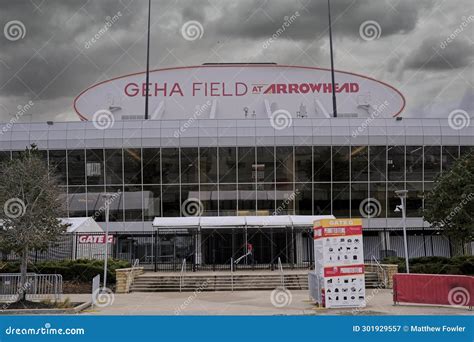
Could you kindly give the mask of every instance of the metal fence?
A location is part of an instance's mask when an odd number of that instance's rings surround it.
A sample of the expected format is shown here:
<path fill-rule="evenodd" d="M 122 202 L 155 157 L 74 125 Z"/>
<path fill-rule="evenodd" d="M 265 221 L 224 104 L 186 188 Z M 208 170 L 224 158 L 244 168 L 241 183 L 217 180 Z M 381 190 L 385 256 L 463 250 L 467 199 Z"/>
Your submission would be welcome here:
<path fill-rule="evenodd" d="M 233 264 L 235 271 L 254 269 L 276 269 L 279 257 L 284 268 L 311 268 L 314 264 L 312 229 L 293 229 L 281 227 L 260 229 L 256 228 L 212 229 L 201 230 L 193 229 L 162 229 L 158 231 L 130 232 L 113 232 L 108 248 L 108 257 L 134 262 L 137 258 L 142 266 L 150 270 L 180 272 L 183 259 L 186 259 L 186 270 L 231 270 L 231 260 L 240 260 Z M 34 251 L 30 253 L 30 262 L 37 262 L 47 260 L 104 259 L 103 233 L 80 233 L 76 234 L 66 234 L 44 251 Z M 422 232 L 409 232 L 408 247 L 410 257 L 429 256 L 444 256 L 449 257 L 458 253 L 449 240 L 438 232 L 426 230 Z M 364 231 L 364 249 L 365 259 L 369 260 L 374 256 L 379 259 L 383 259 L 383 254 L 388 250 L 394 255 L 403 256 L 403 246 L 400 232 L 394 231 L 390 233 L 391 246 L 385 246 L 378 232 L 372 231 Z M 1 261 L 19 260 L 18 256 L 11 253 L 7 254 L 0 252 Z M 251 243 L 253 248 L 252 256 L 248 255 L 246 244 Z"/>
<path fill-rule="evenodd" d="M 17 273 L 2 273 L 0 276 L 0 300 L 3 301 L 12 302 L 18 300 L 22 294 L 26 292 L 26 299 L 49 299 L 60 300 L 63 287 L 62 275 L 58 274 L 42 274 L 28 273 L 26 277 L 26 281 L 23 285 L 21 282 L 21 274 Z"/>

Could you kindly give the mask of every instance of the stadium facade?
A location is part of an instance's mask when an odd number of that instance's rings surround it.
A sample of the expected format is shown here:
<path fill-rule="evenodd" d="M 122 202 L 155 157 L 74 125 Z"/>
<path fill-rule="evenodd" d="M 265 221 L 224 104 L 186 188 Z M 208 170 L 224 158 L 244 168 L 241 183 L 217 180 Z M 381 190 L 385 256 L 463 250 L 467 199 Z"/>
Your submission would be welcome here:
<path fill-rule="evenodd" d="M 385 117 L 375 110 L 363 116 L 355 112 L 333 118 L 309 109 L 309 105 L 298 105 L 299 112 L 285 111 L 290 114 L 284 128 L 276 127 L 271 115 L 247 115 L 253 104 L 246 105 L 245 117 L 240 109 L 220 111 L 214 99 L 204 97 L 189 115 L 172 119 L 169 110 L 147 121 L 127 110 L 106 120 L 105 126 L 98 121 L 31 123 L 14 123 L 0 137 L 0 159 L 14 158 L 29 145 L 34 144 L 42 151 L 45 160 L 56 169 L 65 193 L 69 217 L 93 216 L 105 229 L 103 192 L 117 194 L 110 204 L 110 231 L 118 237 L 115 243 L 116 256 L 149 260 L 156 263 L 175 262 L 184 256 L 194 263 L 223 264 L 243 253 L 247 242 L 253 243 L 257 263 L 267 264 L 274 263 L 277 257 L 299 265 L 312 262 L 312 226 L 294 228 L 290 223 L 278 227 L 259 224 L 214 225 L 205 229 L 197 224 L 193 227 L 157 227 L 152 224 L 155 218 L 202 216 L 209 217 L 295 215 L 332 215 L 339 217 L 363 218 L 365 259 L 380 258 L 387 254 L 403 256 L 402 222 L 400 213 L 393 210 L 401 203 L 393 191 L 408 189 L 407 209 L 408 245 L 410 256 L 451 255 L 453 247 L 448 240 L 421 218 L 424 194 L 433 189 L 435 177 L 449 169 L 457 157 L 474 152 L 474 126 L 456 127 L 446 119 L 424 119 Z M 114 113 L 111 103 L 108 112 Z M 306 99 L 308 94 L 297 94 Z M 339 102 L 346 101 L 341 94 Z M 392 114 L 398 114 L 398 105 Z"/>

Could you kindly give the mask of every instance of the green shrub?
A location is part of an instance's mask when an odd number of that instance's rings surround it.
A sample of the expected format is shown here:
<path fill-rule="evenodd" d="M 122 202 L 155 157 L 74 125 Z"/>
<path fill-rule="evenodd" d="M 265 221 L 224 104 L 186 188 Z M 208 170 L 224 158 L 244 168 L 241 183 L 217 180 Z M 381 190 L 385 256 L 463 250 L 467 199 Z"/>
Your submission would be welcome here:
<path fill-rule="evenodd" d="M 43 274 L 60 274 L 63 276 L 63 280 L 67 280 L 83 282 L 90 282 L 94 276 L 98 274 L 103 275 L 104 262 L 101 260 L 95 260 L 79 259 L 77 260 L 43 261 L 28 265 L 28 272 Z M 115 282 L 115 269 L 124 268 L 130 267 L 130 263 L 126 261 L 122 260 L 109 259 L 107 277 L 109 282 Z M 3 262 L 0 266 L 4 266 L 0 269 L 0 273 L 20 273 L 20 263 L 15 261 L 16 262 Z"/>
<path fill-rule="evenodd" d="M 410 266 L 410 273 L 439 274 L 474 275 L 474 256 L 457 256 L 452 258 L 433 256 L 429 257 L 423 257 L 413 258 L 409 260 Z M 388 257 L 383 259 L 382 263 L 389 264 L 397 264 L 399 273 L 406 273 L 405 263 L 405 259 L 400 257 Z"/>

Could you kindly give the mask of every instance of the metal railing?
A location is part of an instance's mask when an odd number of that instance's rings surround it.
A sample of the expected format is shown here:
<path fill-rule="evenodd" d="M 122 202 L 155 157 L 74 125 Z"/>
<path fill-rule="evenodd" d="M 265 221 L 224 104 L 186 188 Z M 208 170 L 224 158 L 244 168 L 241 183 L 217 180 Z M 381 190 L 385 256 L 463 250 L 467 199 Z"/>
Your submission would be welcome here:
<path fill-rule="evenodd" d="M 280 274 L 281 287 L 284 288 L 285 288 L 285 284 L 283 268 L 280 257 L 278 257 L 278 267 Z"/>
<path fill-rule="evenodd" d="M 180 285 L 180 292 L 182 292 L 182 289 L 184 281 L 184 274 L 186 271 L 186 258 L 184 258 L 182 264 L 180 273 L 180 277 L 179 281 Z"/>
<path fill-rule="evenodd" d="M 387 286 L 388 280 L 386 271 L 382 266 L 378 260 L 374 255 L 372 255 L 371 260 L 377 267 L 381 272 L 383 278 L 382 280 L 382 284 L 385 289 Z"/>
<path fill-rule="evenodd" d="M 137 257 L 137 259 L 135 259 L 132 265 L 131 270 L 128 274 L 127 277 L 127 289 L 131 289 L 130 288 L 134 280 L 135 276 L 134 272 L 137 267 L 139 266 L 140 261 Z"/>
<path fill-rule="evenodd" d="M 25 284 L 21 284 L 21 273 L 4 273 L 0 275 L 0 300 L 7 301 L 15 301 L 19 299 L 22 294 L 26 292 L 26 299 L 46 299 L 50 298 L 59 301 L 62 293 L 63 285 L 62 275 L 58 274 L 43 274 L 27 273 Z"/>
<path fill-rule="evenodd" d="M 234 267 L 234 261 L 232 257 L 231 256 L 230 263 L 231 279 L 231 289 L 232 293 L 234 289 L 234 281 L 233 277 Z"/>

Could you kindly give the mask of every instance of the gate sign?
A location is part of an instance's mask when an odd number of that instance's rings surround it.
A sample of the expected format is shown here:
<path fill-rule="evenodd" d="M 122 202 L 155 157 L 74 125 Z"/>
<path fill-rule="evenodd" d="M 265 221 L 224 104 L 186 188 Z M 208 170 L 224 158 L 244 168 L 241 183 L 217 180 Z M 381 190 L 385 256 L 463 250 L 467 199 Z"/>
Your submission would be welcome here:
<path fill-rule="evenodd" d="M 83 235 L 79 235 L 78 240 L 79 244 L 104 244 L 105 242 L 105 234 L 85 234 Z M 108 243 L 113 243 L 113 235 L 108 235 Z"/>
<path fill-rule="evenodd" d="M 332 87 L 330 70 L 323 68 L 269 64 L 246 65 L 242 64 L 216 64 L 210 65 L 168 68 L 151 71 L 148 89 L 150 119 L 160 120 L 197 119 L 268 119 L 274 112 L 284 110 L 295 118 L 319 118 L 330 117 L 332 112 Z M 145 73 L 141 72 L 115 78 L 98 83 L 83 91 L 74 101 L 74 108 L 81 119 L 99 121 L 98 116 L 106 112 L 113 116 L 116 120 L 143 118 L 146 93 Z M 392 117 L 401 113 L 405 105 L 405 100 L 402 94 L 392 86 L 369 77 L 343 71 L 335 71 L 335 91 L 337 95 L 338 112 L 342 115 L 362 117 Z"/>
<path fill-rule="evenodd" d="M 334 307 L 361 307 L 365 306 L 365 287 L 362 230 L 362 219 L 324 219 L 314 222 L 314 252 L 316 264 L 315 272 L 319 282 L 322 286 L 322 293 L 315 298 L 322 304 L 323 300 L 319 300 L 324 292 L 324 298 L 325 306 L 329 308 Z"/>

